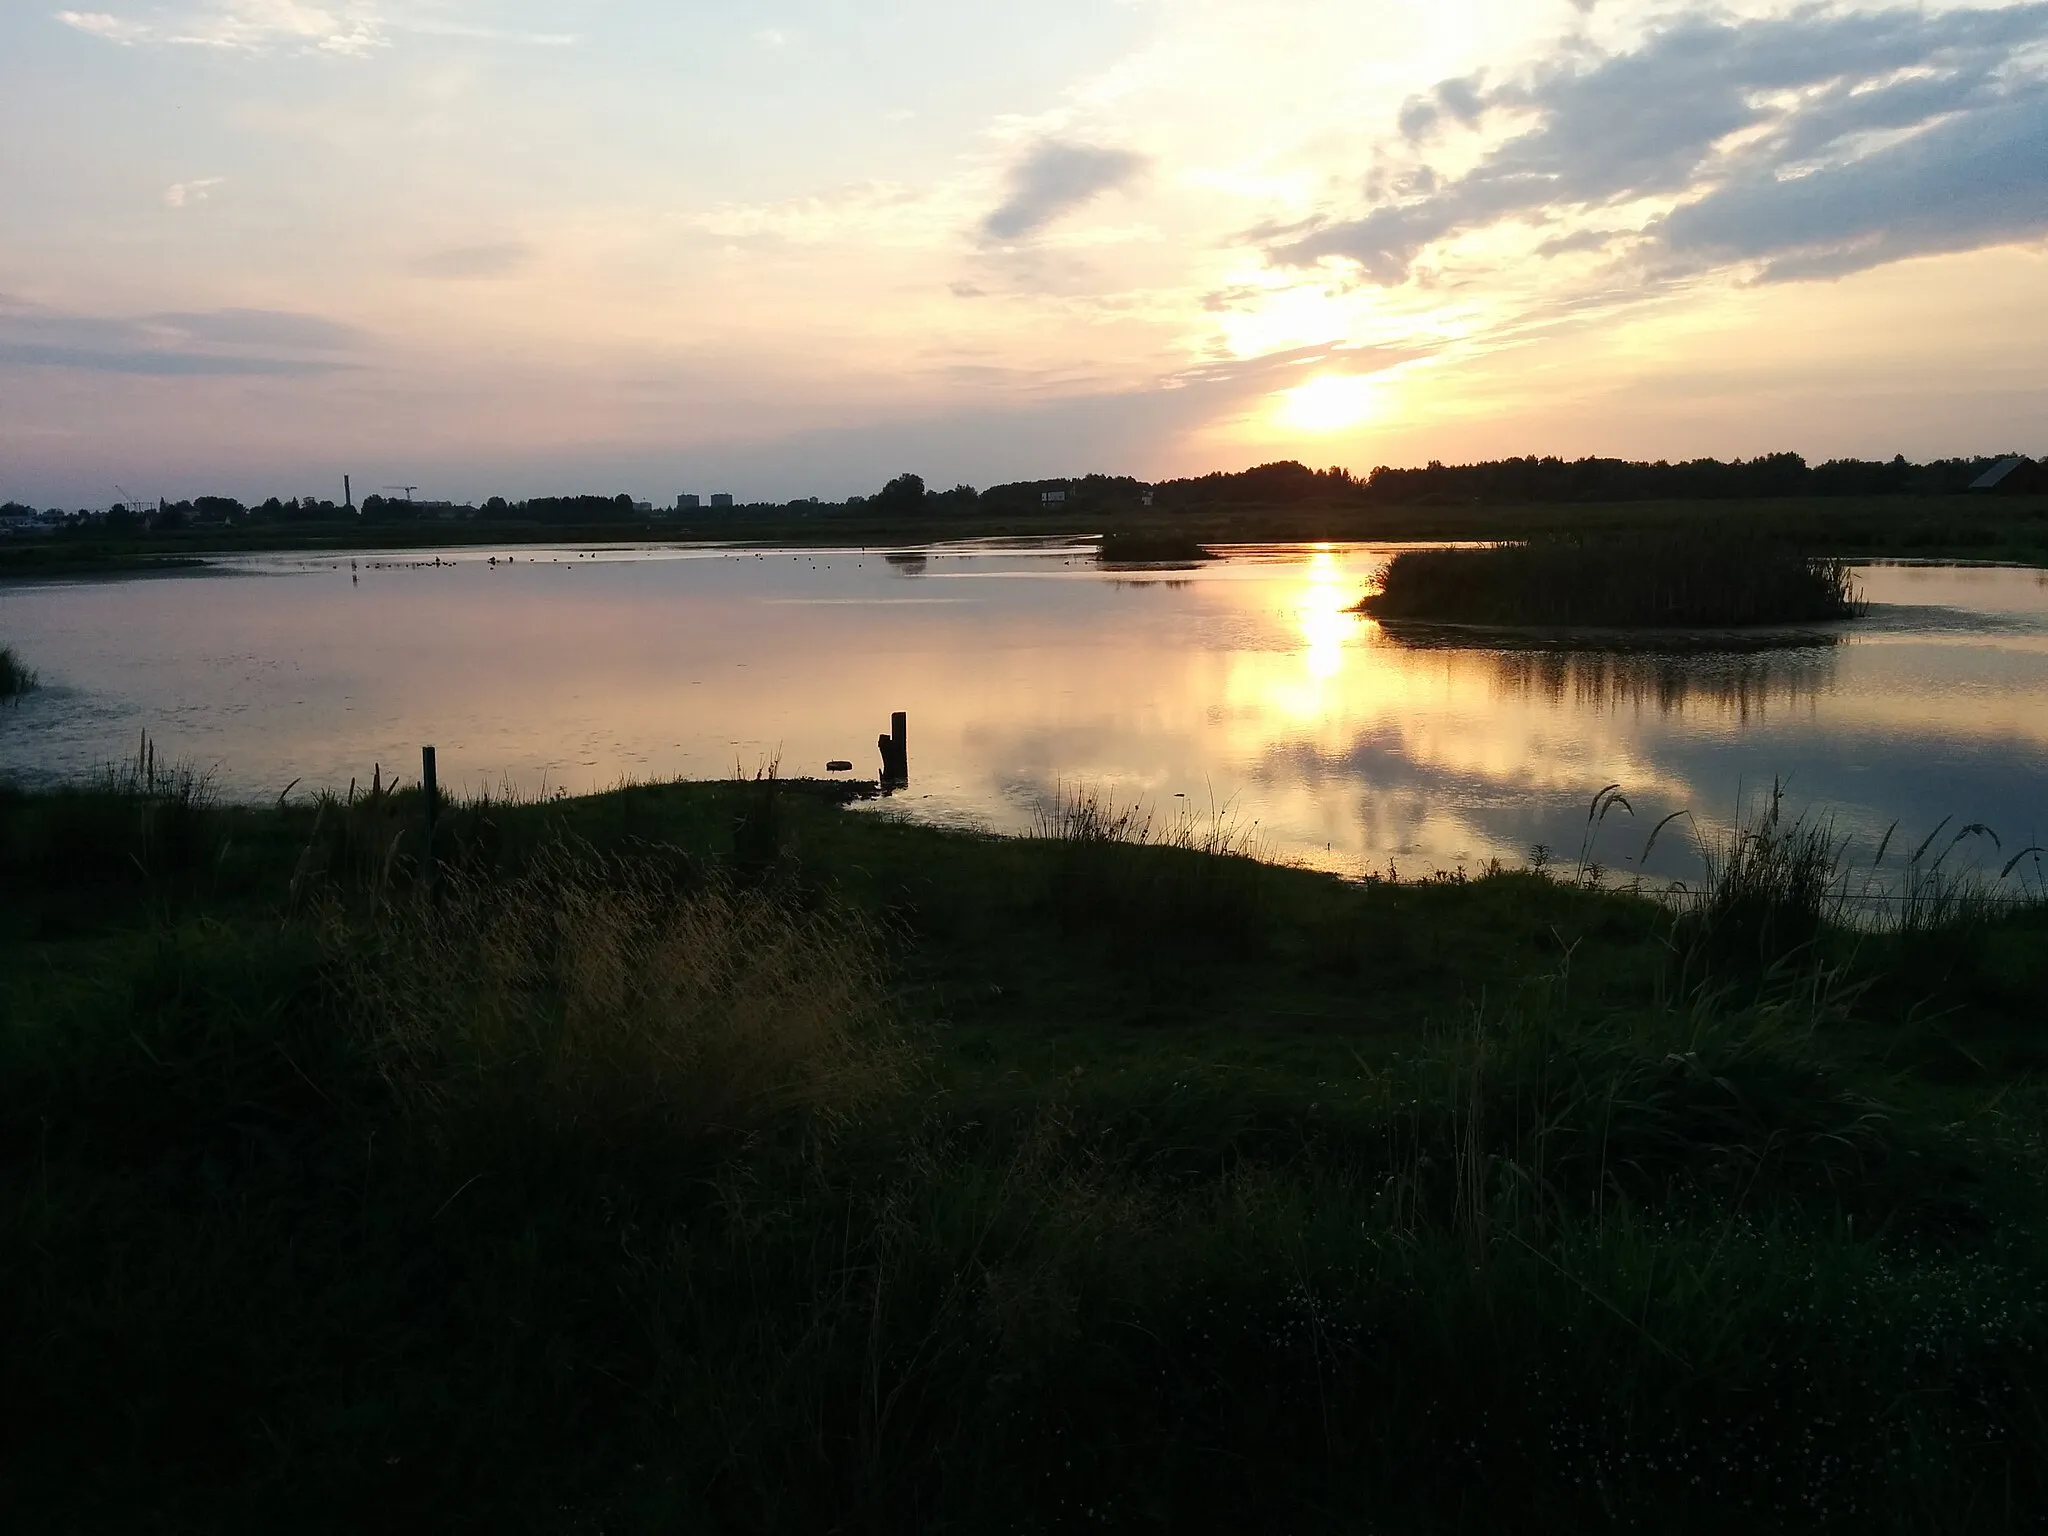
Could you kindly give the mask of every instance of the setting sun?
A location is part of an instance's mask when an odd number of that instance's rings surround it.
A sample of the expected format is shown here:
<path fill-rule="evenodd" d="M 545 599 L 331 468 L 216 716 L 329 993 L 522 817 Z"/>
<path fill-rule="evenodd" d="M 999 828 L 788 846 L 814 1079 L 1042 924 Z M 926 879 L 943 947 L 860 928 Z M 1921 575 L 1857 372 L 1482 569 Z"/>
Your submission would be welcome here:
<path fill-rule="evenodd" d="M 1383 380 L 1371 376 L 1326 374 L 1282 393 L 1277 419 L 1284 426 L 1308 432 L 1332 432 L 1360 424 L 1381 414 L 1385 405 Z"/>

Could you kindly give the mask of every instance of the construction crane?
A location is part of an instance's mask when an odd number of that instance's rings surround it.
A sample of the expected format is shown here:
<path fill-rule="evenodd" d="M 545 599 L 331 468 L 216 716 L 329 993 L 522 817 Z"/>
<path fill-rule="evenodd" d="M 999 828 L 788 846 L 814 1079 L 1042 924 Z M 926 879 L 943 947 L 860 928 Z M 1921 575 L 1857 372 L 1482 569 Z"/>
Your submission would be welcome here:
<path fill-rule="evenodd" d="M 416 485 L 389 485 L 382 488 L 388 491 L 397 490 L 405 493 L 408 502 L 413 501 L 413 493 L 420 488 Z"/>

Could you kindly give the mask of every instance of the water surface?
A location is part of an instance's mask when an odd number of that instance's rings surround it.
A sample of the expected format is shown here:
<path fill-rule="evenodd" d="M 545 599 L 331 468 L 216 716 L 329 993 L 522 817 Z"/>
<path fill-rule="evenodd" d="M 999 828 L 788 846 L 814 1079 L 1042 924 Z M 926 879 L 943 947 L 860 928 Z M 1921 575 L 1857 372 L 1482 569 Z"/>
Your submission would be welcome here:
<path fill-rule="evenodd" d="M 2002 568 L 1875 566 L 1858 572 L 1874 610 L 1866 622 L 1806 630 L 1793 645 L 1758 650 L 1708 636 L 1624 651 L 1416 641 L 1348 612 L 1391 551 L 1361 545 L 1242 547 L 1197 570 L 1102 571 L 1082 548 L 959 545 L 912 553 L 578 548 L 236 559 L 202 573 L 0 586 L 0 634 L 40 671 L 46 687 L 0 717 L 0 774 L 31 783 L 76 775 L 131 754 L 140 732 L 213 774 L 224 793 L 248 800 L 418 771 L 418 746 L 434 742 L 443 780 L 464 788 L 589 791 L 629 779 L 721 776 L 778 761 L 784 774 L 819 773 L 832 757 L 875 773 L 874 739 L 896 708 L 909 712 L 912 783 L 888 805 L 916 817 L 1017 831 L 1062 784 L 1223 814 L 1272 854 L 1342 871 L 1419 873 L 1582 853 L 1590 797 L 1619 782 L 1632 805 L 1597 829 L 1592 856 L 1612 868 L 1631 869 L 1656 819 L 1689 808 L 1711 827 L 1778 781 L 1790 807 L 1825 806 L 1847 832 L 1916 841 L 1945 817 L 1992 826 L 2002 841 L 1970 840 L 1991 864 L 2048 833 L 2048 572 Z M 1667 832 L 1648 867 L 1682 874 L 1687 840 Z"/>

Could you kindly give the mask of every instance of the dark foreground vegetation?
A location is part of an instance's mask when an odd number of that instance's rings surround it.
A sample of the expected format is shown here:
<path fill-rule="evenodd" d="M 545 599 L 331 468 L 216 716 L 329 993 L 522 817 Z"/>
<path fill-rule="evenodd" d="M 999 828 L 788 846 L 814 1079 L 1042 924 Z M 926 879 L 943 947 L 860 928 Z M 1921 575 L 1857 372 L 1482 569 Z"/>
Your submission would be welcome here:
<path fill-rule="evenodd" d="M 35 671 L 28 667 L 11 647 L 0 646 L 0 703 L 17 701 L 20 697 L 38 686 L 38 677 Z"/>
<path fill-rule="evenodd" d="M 1487 547 L 1404 551 L 1396 555 L 1360 608 L 1384 620 L 1410 620 L 1479 625 L 1674 627 L 1786 625 L 1853 618 L 1864 612 L 1851 575 L 1842 560 L 1804 555 L 1790 546 L 1757 540 L 1740 540 L 1700 527 L 1661 536 L 1548 539 Z"/>
<path fill-rule="evenodd" d="M 429 882 L 416 792 L 233 810 L 149 757 L 100 787 L 0 799 L 0 1497 L 12 1530 L 1063 1531 L 2037 1530 L 2048 1515 L 2048 1089 L 2048 911 L 1939 899 L 1860 936 L 1831 920 L 1826 836 L 1766 819 L 1719 857 L 1707 897 L 1683 911 L 1542 872 L 1356 886 L 1243 858 L 1231 834 L 1078 800 L 1049 814 L 1038 838 L 997 841 L 844 812 L 802 785 L 683 785 L 446 813 Z"/>

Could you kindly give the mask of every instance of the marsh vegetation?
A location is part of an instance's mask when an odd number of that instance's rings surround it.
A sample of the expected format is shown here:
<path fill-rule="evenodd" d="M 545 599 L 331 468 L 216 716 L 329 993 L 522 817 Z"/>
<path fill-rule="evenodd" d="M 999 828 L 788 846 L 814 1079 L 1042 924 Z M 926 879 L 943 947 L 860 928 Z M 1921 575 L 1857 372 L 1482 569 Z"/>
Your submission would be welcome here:
<path fill-rule="evenodd" d="M 1377 590 L 1362 601 L 1361 610 L 1383 620 L 1523 627 L 1709 628 L 1804 624 L 1853 618 L 1864 612 L 1849 569 L 1842 560 L 1812 556 L 1767 540 L 1734 537 L 1703 528 L 1632 537 L 1561 537 L 1479 547 L 1403 551 L 1387 564 Z"/>
<path fill-rule="evenodd" d="M 12 647 L 0 646 L 0 703 L 14 702 L 40 685 L 37 674 L 27 666 Z"/>
<path fill-rule="evenodd" d="M 2037 901 L 1924 904 L 1911 924 L 1846 921 L 1838 898 L 1857 888 L 1827 828 L 1761 810 L 1729 835 L 1701 889 L 1659 902 L 1578 866 L 1360 885 L 1257 861 L 1254 828 L 1075 792 L 1048 806 L 1034 836 L 1002 841 L 844 814 L 809 786 L 761 782 L 633 788 L 589 799 L 451 806 L 428 844 L 416 789 L 229 807 L 143 749 L 137 768 L 66 792 L 0 797 L 0 1302 L 17 1342 L 0 1354 L 0 1485 L 26 1529 L 351 1530 L 397 1522 L 516 1529 L 1447 1529 L 1513 1507 L 1519 1528 L 2030 1530 L 2048 1513 L 2048 1245 L 2043 1245 L 2048 912 Z M 1909 853 L 1938 887 L 1941 838 Z"/>
<path fill-rule="evenodd" d="M 1209 561 L 1217 557 L 1193 537 L 1176 532 L 1162 531 L 1117 531 L 1102 536 L 1096 556 L 1102 564 L 1186 564 Z"/>

